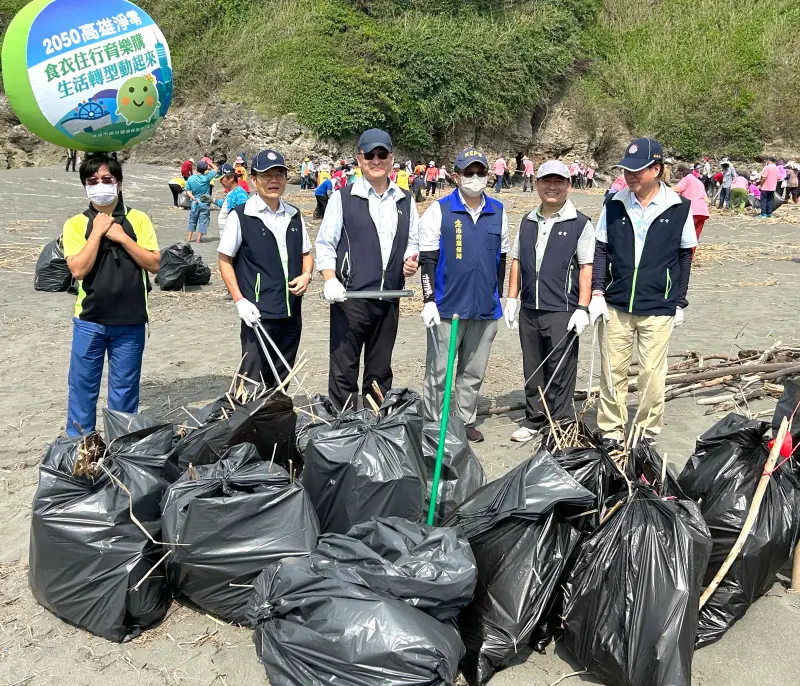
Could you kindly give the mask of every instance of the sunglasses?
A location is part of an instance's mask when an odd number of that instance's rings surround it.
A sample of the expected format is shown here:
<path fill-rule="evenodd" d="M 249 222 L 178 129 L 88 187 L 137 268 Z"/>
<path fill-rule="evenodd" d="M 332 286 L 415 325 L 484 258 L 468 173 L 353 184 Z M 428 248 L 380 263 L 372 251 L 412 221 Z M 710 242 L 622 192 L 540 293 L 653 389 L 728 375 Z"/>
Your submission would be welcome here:
<path fill-rule="evenodd" d="M 488 170 L 484 169 L 481 169 L 477 171 L 464 171 L 459 174 L 465 178 L 472 178 L 473 176 L 477 176 L 481 178 L 484 178 L 488 176 Z"/>
<path fill-rule="evenodd" d="M 373 151 L 367 152 L 363 152 L 362 155 L 365 160 L 369 161 L 373 160 L 377 156 L 380 160 L 384 161 L 389 158 L 390 152 L 384 149 L 377 152 Z"/>

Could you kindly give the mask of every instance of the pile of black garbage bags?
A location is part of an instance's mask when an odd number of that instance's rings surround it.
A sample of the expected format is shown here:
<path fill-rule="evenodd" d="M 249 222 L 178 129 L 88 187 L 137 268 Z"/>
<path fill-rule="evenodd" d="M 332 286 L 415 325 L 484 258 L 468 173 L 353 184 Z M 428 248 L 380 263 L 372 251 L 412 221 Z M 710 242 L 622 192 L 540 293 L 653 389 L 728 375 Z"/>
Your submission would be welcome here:
<path fill-rule="evenodd" d="M 72 474 L 88 438 L 56 440 L 44 457 L 33 508 L 29 581 L 37 601 L 65 620 L 111 640 L 123 641 L 162 620 L 173 597 L 226 621 L 254 629 L 255 647 L 271 683 L 368 686 L 451 685 L 460 670 L 470 686 L 484 686 L 499 671 L 560 638 L 585 668 L 611 686 L 689 686 L 694 649 L 718 640 L 772 584 L 800 536 L 800 481 L 794 460 L 784 460 L 773 474 L 758 519 L 741 555 L 701 612 L 699 596 L 720 567 L 741 530 L 769 450 L 771 425 L 730 414 L 703 434 L 679 477 L 646 440 L 632 447 L 623 469 L 590 431 L 590 447 L 559 449 L 546 436 L 537 452 L 502 477 L 488 483 L 458 419 L 449 420 L 434 526 L 426 524 L 440 426 L 423 424 L 419 394 L 407 389 L 392 389 L 377 410 L 338 411 L 323 395 L 293 401 L 285 394 L 241 404 L 227 397 L 191 413 L 196 426 L 182 436 L 172 424 L 159 424 L 142 416 L 106 412 L 102 470 L 92 478 Z M 777 411 L 790 414 L 800 399 L 800 390 L 789 383 Z"/>
<path fill-rule="evenodd" d="M 211 268 L 205 264 L 201 256 L 194 253 L 191 244 L 182 242 L 170 246 L 161 251 L 161 259 L 156 281 L 161 290 L 180 290 L 187 286 L 207 285 L 211 278 Z"/>

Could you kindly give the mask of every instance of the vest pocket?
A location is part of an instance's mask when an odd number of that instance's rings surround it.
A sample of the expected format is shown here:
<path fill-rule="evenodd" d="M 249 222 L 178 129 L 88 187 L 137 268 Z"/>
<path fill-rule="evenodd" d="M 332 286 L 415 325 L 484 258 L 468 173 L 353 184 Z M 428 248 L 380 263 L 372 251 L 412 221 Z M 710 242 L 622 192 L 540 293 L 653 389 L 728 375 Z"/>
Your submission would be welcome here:
<path fill-rule="evenodd" d="M 671 275 L 669 270 L 667 267 L 666 272 L 666 284 L 664 298 L 665 300 L 669 298 L 670 290 L 671 292 L 672 284 Z"/>
<path fill-rule="evenodd" d="M 256 274 L 255 287 L 254 292 L 255 290 L 255 302 L 257 303 L 259 302 L 260 294 L 260 272 Z"/>

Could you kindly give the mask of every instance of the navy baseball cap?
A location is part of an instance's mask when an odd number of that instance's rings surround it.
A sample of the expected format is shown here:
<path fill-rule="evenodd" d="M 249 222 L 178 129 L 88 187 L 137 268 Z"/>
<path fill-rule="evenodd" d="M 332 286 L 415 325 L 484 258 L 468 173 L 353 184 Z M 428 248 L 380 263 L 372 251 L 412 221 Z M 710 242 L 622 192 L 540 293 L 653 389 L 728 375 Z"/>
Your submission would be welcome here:
<path fill-rule="evenodd" d="M 199 172 L 203 172 L 207 171 L 209 167 L 207 163 L 203 161 L 202 161 L 197 164 L 197 171 Z"/>
<path fill-rule="evenodd" d="M 230 163 L 225 163 L 220 166 L 218 172 L 218 176 L 233 175 L 237 174 L 234 168 Z"/>
<path fill-rule="evenodd" d="M 468 148 L 461 151 L 456 158 L 454 166 L 455 170 L 464 170 L 471 164 L 478 163 L 488 169 L 488 161 L 485 155 L 481 152 L 473 148 Z"/>
<path fill-rule="evenodd" d="M 379 147 L 384 147 L 387 151 L 392 152 L 393 148 L 391 136 L 386 131 L 375 128 L 364 131 L 361 136 L 358 143 L 358 149 L 363 152 L 370 152 Z"/>
<path fill-rule="evenodd" d="M 280 167 L 288 171 L 283 155 L 274 150 L 268 149 L 259 153 L 252 159 L 251 170 L 258 173 L 262 173 L 274 167 Z"/>
<path fill-rule="evenodd" d="M 625 155 L 622 161 L 615 165 L 629 171 L 639 171 L 655 163 L 663 163 L 663 153 L 661 144 L 655 140 L 647 138 L 638 138 L 631 142 L 625 151 Z"/>

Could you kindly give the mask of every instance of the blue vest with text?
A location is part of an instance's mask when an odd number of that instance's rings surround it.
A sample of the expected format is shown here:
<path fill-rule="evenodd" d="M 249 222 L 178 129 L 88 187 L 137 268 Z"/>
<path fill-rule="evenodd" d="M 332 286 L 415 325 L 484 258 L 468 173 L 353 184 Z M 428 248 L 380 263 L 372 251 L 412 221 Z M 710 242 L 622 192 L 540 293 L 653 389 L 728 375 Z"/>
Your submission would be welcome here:
<path fill-rule="evenodd" d="M 441 317 L 450 318 L 457 313 L 461 319 L 490 320 L 499 319 L 502 315 L 497 278 L 497 271 L 500 263 L 503 205 L 499 202 L 485 195 L 485 205 L 476 223 L 462 203 L 459 193 L 456 189 L 449 195 L 439 200 L 442 215 L 439 257 L 435 274 L 435 298 Z"/>

